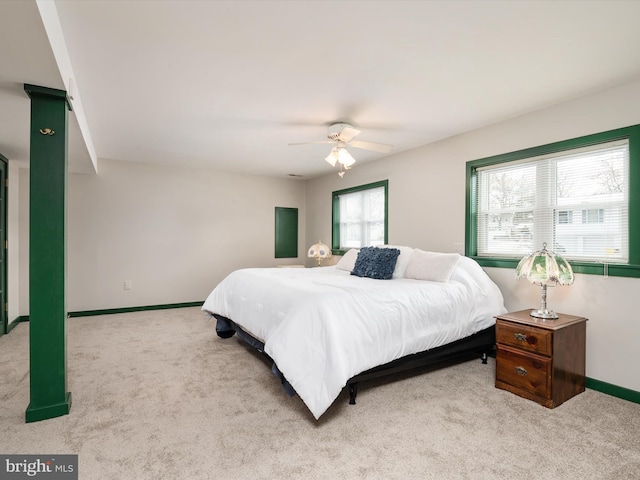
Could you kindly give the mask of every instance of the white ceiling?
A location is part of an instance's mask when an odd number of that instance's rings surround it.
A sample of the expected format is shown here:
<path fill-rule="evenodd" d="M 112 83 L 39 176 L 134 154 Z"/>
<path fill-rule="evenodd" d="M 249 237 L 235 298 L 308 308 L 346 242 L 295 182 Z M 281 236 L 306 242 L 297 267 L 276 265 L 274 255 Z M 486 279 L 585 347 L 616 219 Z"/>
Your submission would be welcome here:
<path fill-rule="evenodd" d="M 151 1 L 56 0 L 58 15 L 93 144 L 85 147 L 75 118 L 70 127 L 70 155 L 80 172 L 91 164 L 89 153 L 94 146 L 98 158 L 214 168 L 272 176 L 303 175 L 306 179 L 333 172 L 324 160 L 330 145 L 288 146 L 292 142 L 324 140 L 330 123 L 347 120 L 362 131 L 359 140 L 393 144 L 396 153 L 640 78 L 640 1 Z M 64 89 L 69 80 L 58 71 L 34 0 L 0 2 L 0 152 L 12 160 L 28 161 L 28 99 L 22 89 L 23 82 Z M 381 158 L 384 154 L 352 149 L 356 164 Z"/>

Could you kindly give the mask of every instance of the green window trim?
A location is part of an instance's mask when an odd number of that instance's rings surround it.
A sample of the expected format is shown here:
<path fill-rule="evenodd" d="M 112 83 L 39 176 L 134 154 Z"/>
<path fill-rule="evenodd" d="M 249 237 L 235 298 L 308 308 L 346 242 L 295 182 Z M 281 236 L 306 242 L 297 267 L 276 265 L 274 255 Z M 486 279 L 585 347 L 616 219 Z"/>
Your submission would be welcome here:
<path fill-rule="evenodd" d="M 346 194 L 382 187 L 384 188 L 384 194 L 385 198 L 384 205 L 384 244 L 388 244 L 388 179 L 380 181 L 353 187 L 332 192 L 332 255 L 343 255 L 347 251 L 340 248 L 340 206 L 339 197 Z"/>
<path fill-rule="evenodd" d="M 466 168 L 465 215 L 465 255 L 475 259 L 482 267 L 515 268 L 521 258 L 494 258 L 477 256 L 477 206 L 476 202 L 477 186 L 477 168 L 484 167 L 574 149 L 625 139 L 629 140 L 629 202 L 628 207 L 629 229 L 629 264 L 585 262 L 570 261 L 572 268 L 578 273 L 627 277 L 640 277 L 640 125 L 623 128 L 526 149 L 467 162 Z"/>

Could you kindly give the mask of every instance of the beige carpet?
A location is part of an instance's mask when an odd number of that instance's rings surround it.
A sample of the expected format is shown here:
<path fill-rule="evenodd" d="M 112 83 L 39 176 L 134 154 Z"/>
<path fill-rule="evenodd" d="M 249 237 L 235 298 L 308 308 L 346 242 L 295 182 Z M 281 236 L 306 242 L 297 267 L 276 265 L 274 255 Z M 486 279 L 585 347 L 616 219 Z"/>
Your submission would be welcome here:
<path fill-rule="evenodd" d="M 28 357 L 28 323 L 19 324 L 10 334 L 0 337 L 0 363 L 2 367 L 0 429 L 0 453 L 45 454 L 79 454 L 80 479 L 580 479 L 640 479 L 640 405 L 589 390 L 552 411 L 494 387 L 495 361 L 483 366 L 479 360 L 360 385 L 357 406 L 348 406 L 346 391 L 317 423 L 298 398 L 287 398 L 264 359 L 234 338 L 225 341 L 216 337 L 213 324 L 196 308 L 69 319 L 68 324 L 68 384 L 73 396 L 71 415 L 26 425 L 23 414 L 29 402 Z"/>

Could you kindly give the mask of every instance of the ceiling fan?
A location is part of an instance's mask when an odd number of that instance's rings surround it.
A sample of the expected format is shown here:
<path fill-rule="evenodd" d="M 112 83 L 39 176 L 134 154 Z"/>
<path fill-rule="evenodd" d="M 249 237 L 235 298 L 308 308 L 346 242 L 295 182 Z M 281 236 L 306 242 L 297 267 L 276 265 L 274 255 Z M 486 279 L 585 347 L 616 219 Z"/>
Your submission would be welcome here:
<path fill-rule="evenodd" d="M 342 177 L 346 170 L 350 169 L 356 161 L 347 150 L 347 147 L 351 147 L 379 152 L 382 153 L 387 153 L 391 151 L 393 145 L 355 140 L 353 139 L 362 132 L 347 123 L 334 123 L 329 126 L 327 136 L 328 140 L 312 142 L 291 143 L 288 145 L 321 144 L 334 144 L 334 146 L 329 154 L 325 159 L 331 166 L 340 165 L 339 175 Z"/>

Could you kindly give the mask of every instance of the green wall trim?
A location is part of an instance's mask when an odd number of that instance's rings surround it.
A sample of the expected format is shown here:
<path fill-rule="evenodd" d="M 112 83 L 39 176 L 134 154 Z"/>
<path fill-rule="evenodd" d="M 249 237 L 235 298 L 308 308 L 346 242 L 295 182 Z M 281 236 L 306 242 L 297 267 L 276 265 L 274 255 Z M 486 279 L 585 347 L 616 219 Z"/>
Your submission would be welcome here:
<path fill-rule="evenodd" d="M 13 321 L 8 324 L 6 334 L 10 333 L 19 323 L 24 322 L 28 322 L 29 318 L 28 316 L 17 316 Z"/>
<path fill-rule="evenodd" d="M 67 392 L 63 402 L 56 404 L 52 404 L 41 407 L 33 407 L 30 403 L 25 414 L 25 419 L 26 423 L 30 423 L 66 415 L 69 413 L 72 403 L 71 396 L 71 392 Z"/>
<path fill-rule="evenodd" d="M 68 317 L 80 317 L 104 315 L 148 311 L 168 309 L 194 307 L 203 305 L 204 301 L 197 301 L 193 302 L 188 302 L 165 304 L 142 306 L 124 307 L 120 308 L 92 310 L 68 312 Z M 29 315 L 24 315 L 16 318 L 10 325 L 12 330 L 19 322 L 29 322 Z"/>
<path fill-rule="evenodd" d="M 166 304 L 142 306 L 125 307 L 121 308 L 106 309 L 92 310 L 69 312 L 68 317 L 78 317 L 93 316 L 115 314 L 157 310 L 202 306 L 205 301 L 197 301 L 195 302 L 189 302 Z"/>
<path fill-rule="evenodd" d="M 640 392 L 629 389 L 591 378 L 587 377 L 585 380 L 586 387 L 612 396 L 640 404 Z"/>
<path fill-rule="evenodd" d="M 194 302 L 189 302 L 131 307 L 69 312 L 69 317 L 75 317 L 92 316 L 146 311 L 193 307 L 202 305 L 205 301 L 196 301 Z M 612 396 L 640 404 L 640 392 L 629 389 L 591 378 L 586 377 L 586 387 Z M 9 332 L 19 323 L 29 321 L 29 315 L 18 316 L 10 325 Z M 70 404 L 70 392 L 69 394 L 69 406 Z M 68 411 L 61 414 L 62 415 L 68 413 Z"/>

